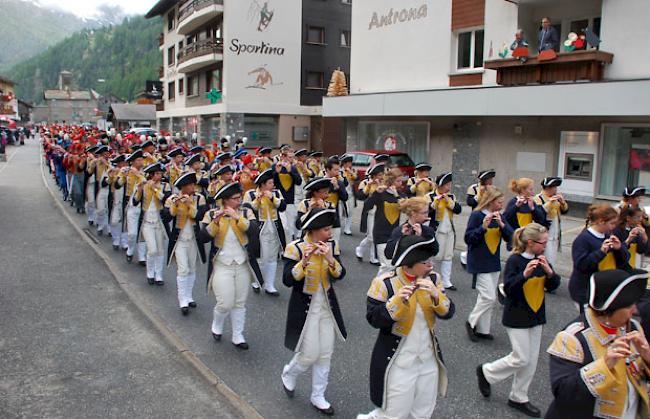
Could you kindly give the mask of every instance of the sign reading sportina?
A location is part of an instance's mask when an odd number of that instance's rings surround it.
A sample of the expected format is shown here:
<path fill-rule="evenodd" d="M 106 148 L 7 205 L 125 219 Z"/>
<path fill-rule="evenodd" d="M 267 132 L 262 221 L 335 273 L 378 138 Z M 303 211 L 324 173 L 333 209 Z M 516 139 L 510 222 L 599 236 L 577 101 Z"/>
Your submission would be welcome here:
<path fill-rule="evenodd" d="M 418 7 L 407 8 L 395 10 L 392 7 L 388 13 L 380 16 L 377 12 L 373 12 L 373 14 L 369 24 L 368 30 L 375 29 L 395 24 L 408 22 L 424 18 L 426 18 L 428 10 L 426 3 Z"/>

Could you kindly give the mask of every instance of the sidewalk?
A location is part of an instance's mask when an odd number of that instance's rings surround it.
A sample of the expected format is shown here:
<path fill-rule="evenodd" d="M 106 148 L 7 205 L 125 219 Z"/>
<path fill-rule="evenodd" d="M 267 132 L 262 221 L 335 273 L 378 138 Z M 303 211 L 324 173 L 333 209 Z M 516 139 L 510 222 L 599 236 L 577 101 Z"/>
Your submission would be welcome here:
<path fill-rule="evenodd" d="M 0 328 L 0 414 L 3 418 L 41 417 L 56 418 L 99 418 L 136 417 L 140 418 L 235 417 L 226 403 L 215 394 L 204 380 L 187 365 L 182 356 L 168 345 L 119 288 L 103 262 L 79 237 L 77 233 L 62 217 L 41 181 L 36 140 L 29 140 L 26 146 L 15 149 L 11 162 L 0 165 L 0 186 L 3 196 L 0 200 L 0 268 L 0 316 L 2 320 Z"/>

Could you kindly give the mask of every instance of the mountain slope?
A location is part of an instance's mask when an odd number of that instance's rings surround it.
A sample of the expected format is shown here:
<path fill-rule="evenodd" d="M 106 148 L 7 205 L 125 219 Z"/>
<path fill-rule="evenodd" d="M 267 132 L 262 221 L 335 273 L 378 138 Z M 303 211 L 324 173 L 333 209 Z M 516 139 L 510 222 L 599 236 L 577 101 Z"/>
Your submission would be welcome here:
<path fill-rule="evenodd" d="M 94 22 L 82 20 L 72 14 L 53 10 L 37 6 L 32 3 L 20 0 L 0 0 L 0 8 L 3 16 L 0 25 L 0 39 L 2 39 L 2 54 L 0 54 L 0 71 L 6 70 L 13 65 L 42 51 L 76 31 L 95 24 Z"/>
<path fill-rule="evenodd" d="M 103 94 L 111 93 L 126 100 L 132 100 L 138 92 L 144 90 L 146 80 L 158 80 L 158 67 L 162 64 L 162 57 L 158 47 L 158 36 L 162 25 L 159 19 L 146 19 L 142 17 L 127 18 L 119 25 L 92 30 L 86 29 L 76 33 L 40 54 L 15 66 L 7 72 L 7 76 L 18 83 L 17 90 L 18 97 L 27 101 L 41 102 L 43 89 L 56 88 L 59 72 L 65 70 L 73 72 L 76 85 L 82 89 L 93 89 Z"/>

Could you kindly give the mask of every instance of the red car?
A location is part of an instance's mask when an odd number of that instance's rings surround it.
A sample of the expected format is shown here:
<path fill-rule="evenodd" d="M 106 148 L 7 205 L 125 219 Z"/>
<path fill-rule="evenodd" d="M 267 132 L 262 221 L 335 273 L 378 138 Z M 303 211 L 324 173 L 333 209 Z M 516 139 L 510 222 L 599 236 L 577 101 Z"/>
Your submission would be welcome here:
<path fill-rule="evenodd" d="M 357 194 L 358 185 L 361 180 L 365 178 L 366 172 L 374 156 L 380 154 L 386 154 L 390 156 L 391 164 L 400 169 L 406 176 L 410 177 L 414 175 L 415 168 L 415 164 L 407 153 L 395 150 L 394 151 L 378 150 L 362 150 L 360 151 L 350 151 L 345 154 L 353 155 L 353 169 L 357 170 L 358 174 L 358 180 L 354 183 L 353 188 L 355 195 Z"/>

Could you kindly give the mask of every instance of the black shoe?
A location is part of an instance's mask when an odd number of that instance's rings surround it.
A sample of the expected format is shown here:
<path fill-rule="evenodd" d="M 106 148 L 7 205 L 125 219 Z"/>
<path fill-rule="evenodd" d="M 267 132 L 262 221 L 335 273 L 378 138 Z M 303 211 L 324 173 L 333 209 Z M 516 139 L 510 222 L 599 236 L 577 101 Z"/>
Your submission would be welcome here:
<path fill-rule="evenodd" d="M 283 388 L 286 394 L 289 398 L 293 398 L 295 394 L 295 390 L 289 390 L 284 384 L 284 382 L 282 382 Z"/>
<path fill-rule="evenodd" d="M 191 308 L 195 308 L 197 307 L 197 303 L 193 301 L 189 302 L 189 307 Z"/>
<path fill-rule="evenodd" d="M 487 380 L 482 369 L 483 365 L 482 364 L 477 367 L 476 372 L 478 380 L 478 385 L 480 393 L 485 397 L 490 397 L 491 393 L 491 386 L 489 382 Z"/>
<path fill-rule="evenodd" d="M 332 406 L 331 405 L 326 409 L 322 409 L 312 404 L 312 405 L 316 410 L 325 415 L 329 416 L 333 416 L 334 414 L 334 410 Z"/>
<path fill-rule="evenodd" d="M 118 251 L 119 249 L 119 245 L 113 245 L 113 249 L 114 251 Z"/>
<path fill-rule="evenodd" d="M 187 316 L 189 313 L 189 307 L 181 307 L 181 311 L 183 315 L 183 316 Z"/>
<path fill-rule="evenodd" d="M 130 255 L 126 255 L 126 259 L 127 263 L 130 263 L 128 264 L 132 263 L 133 258 L 132 254 L 130 257 Z"/>
<path fill-rule="evenodd" d="M 155 281 L 155 284 L 158 286 L 162 286 L 164 285 L 164 281 Z"/>
<path fill-rule="evenodd" d="M 465 326 L 469 339 L 473 342 L 478 342 L 478 338 L 476 335 L 474 328 L 472 328 L 468 321 L 467 323 L 466 321 Z"/>
<path fill-rule="evenodd" d="M 461 266 L 466 272 L 467 270 L 467 264 L 465 264 L 461 262 Z"/>
<path fill-rule="evenodd" d="M 533 417 L 541 417 L 541 410 L 529 402 L 520 403 L 510 400 L 509 399 L 507 405 L 517 410 L 518 410 L 528 416 Z"/>
<path fill-rule="evenodd" d="M 255 293 L 259 294 L 261 290 L 260 287 L 252 287 L 254 293 Z"/>
<path fill-rule="evenodd" d="M 235 344 L 233 343 L 234 346 L 241 350 L 247 350 L 249 349 L 249 345 L 245 342 L 241 342 L 243 343 Z"/>
<path fill-rule="evenodd" d="M 276 297 L 280 295 L 278 291 L 271 292 L 267 290 L 265 290 L 265 293 L 268 295 Z"/>
<path fill-rule="evenodd" d="M 457 288 L 453 285 L 449 286 L 451 287 L 446 287 L 445 290 L 456 291 L 457 291 Z"/>
<path fill-rule="evenodd" d="M 220 334 L 212 333 L 213 337 L 215 341 L 220 342 L 221 340 L 222 335 Z"/>
<path fill-rule="evenodd" d="M 485 340 L 494 340 L 494 336 L 488 333 L 488 334 L 481 333 L 477 332 L 474 333 L 477 338 Z"/>
<path fill-rule="evenodd" d="M 146 261 L 140 261 L 138 262 L 140 266 L 146 267 Z"/>
<path fill-rule="evenodd" d="M 148 276 L 147 280 L 149 284 L 150 285 L 154 285 L 155 281 L 155 279 L 153 278 L 149 278 Z"/>
<path fill-rule="evenodd" d="M 89 226 L 93 226 L 94 224 L 94 222 L 89 220 L 88 222 Z"/>
<path fill-rule="evenodd" d="M 348 236 L 352 236 L 353 234 L 350 232 L 344 232 L 344 235 Z"/>
<path fill-rule="evenodd" d="M 81 214 L 81 211 L 78 207 L 76 210 L 77 214 Z"/>
<path fill-rule="evenodd" d="M 103 236 L 103 230 L 98 230 L 97 232 L 98 236 Z"/>
<path fill-rule="evenodd" d="M 369 262 L 371 265 L 376 266 L 380 266 L 380 262 L 371 262 L 373 261 Z"/>

